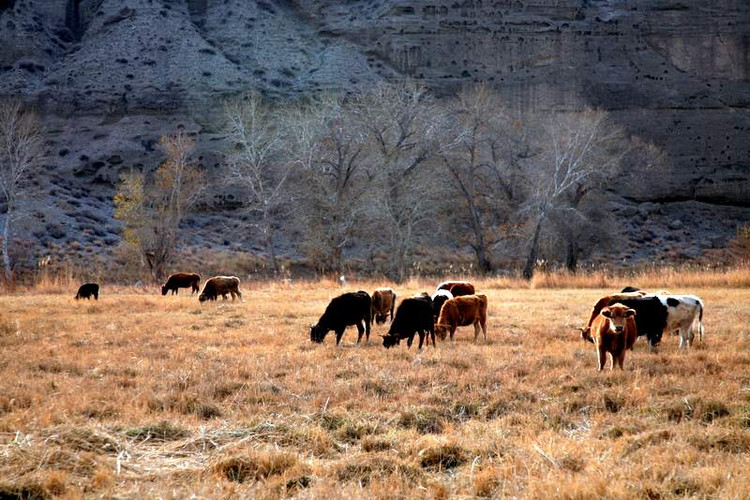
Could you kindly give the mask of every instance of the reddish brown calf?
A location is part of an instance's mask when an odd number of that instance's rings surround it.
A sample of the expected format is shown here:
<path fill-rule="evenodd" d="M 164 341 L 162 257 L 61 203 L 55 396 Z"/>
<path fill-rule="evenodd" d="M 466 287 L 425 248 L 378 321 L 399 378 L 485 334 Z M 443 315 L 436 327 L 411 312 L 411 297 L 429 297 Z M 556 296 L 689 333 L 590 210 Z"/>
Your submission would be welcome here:
<path fill-rule="evenodd" d="M 637 336 L 637 329 L 635 319 L 636 311 L 621 304 L 615 304 L 602 308 L 599 314 L 593 321 L 591 325 L 591 333 L 597 349 L 598 363 L 598 370 L 603 370 L 608 352 L 611 357 L 611 365 L 609 369 L 613 370 L 616 363 L 622 370 L 626 351 L 632 348 Z"/>

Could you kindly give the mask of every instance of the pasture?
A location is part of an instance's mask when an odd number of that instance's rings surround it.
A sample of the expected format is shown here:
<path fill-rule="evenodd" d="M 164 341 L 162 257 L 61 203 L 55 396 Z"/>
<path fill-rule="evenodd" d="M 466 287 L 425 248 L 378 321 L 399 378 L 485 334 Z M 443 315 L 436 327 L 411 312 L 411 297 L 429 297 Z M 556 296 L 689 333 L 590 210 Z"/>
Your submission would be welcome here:
<path fill-rule="evenodd" d="M 46 497 L 199 498 L 243 497 L 408 498 L 414 497 L 627 498 L 748 498 L 750 487 L 750 288 L 670 287 L 672 293 L 696 293 L 705 301 L 705 340 L 688 352 L 678 352 L 676 336 L 666 336 L 657 354 L 649 352 L 643 337 L 626 356 L 625 371 L 597 372 L 594 346 L 580 340 L 575 328 L 583 325 L 595 300 L 613 289 L 509 289 L 491 281 L 475 281 L 477 291 L 489 296 L 488 345 L 472 343 L 473 327 L 458 328 L 455 342 L 407 350 L 405 342 L 387 351 L 380 343 L 388 325 L 374 326 L 369 345 L 355 346 L 356 329 L 349 326 L 339 348 L 330 332 L 321 346 L 309 342 L 309 329 L 340 289 L 332 283 L 286 285 L 271 283 L 242 284 L 244 302 L 200 303 L 186 292 L 166 297 L 103 286 L 99 301 L 73 301 L 75 290 L 47 295 L 38 291 L 0 297 L 0 496 Z M 394 286 L 400 299 L 422 290 L 433 291 L 436 280 Z M 382 282 L 352 283 L 346 289 L 373 291 Z"/>

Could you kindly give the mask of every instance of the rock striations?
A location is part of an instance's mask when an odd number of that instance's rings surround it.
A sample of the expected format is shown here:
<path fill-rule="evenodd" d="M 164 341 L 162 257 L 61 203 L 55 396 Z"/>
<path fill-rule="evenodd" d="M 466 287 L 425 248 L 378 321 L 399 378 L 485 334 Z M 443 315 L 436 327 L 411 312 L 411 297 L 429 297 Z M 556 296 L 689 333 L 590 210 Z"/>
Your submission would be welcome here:
<path fill-rule="evenodd" d="M 76 227 L 81 203 L 111 222 L 110 194 L 121 169 L 147 164 L 157 137 L 178 127 L 201 131 L 202 163 L 210 169 L 220 162 L 211 141 L 222 140 L 206 118 L 220 98 L 254 88 L 279 97 L 303 96 L 328 89 L 350 90 L 382 80 L 417 79 L 439 93 L 450 94 L 468 82 L 482 81 L 496 87 L 512 106 L 544 110 L 573 110 L 589 105 L 607 109 L 631 133 L 650 138 L 669 152 L 678 168 L 659 182 L 625 182 L 621 188 L 620 208 L 647 202 L 679 205 L 701 202 L 700 212 L 726 209 L 742 220 L 750 203 L 750 4 L 744 0 L 391 0 L 0 0 L 0 96 L 22 96 L 46 115 L 50 152 L 46 166 L 53 189 L 47 225 Z M 92 183 L 101 186 L 96 195 L 85 192 Z"/>

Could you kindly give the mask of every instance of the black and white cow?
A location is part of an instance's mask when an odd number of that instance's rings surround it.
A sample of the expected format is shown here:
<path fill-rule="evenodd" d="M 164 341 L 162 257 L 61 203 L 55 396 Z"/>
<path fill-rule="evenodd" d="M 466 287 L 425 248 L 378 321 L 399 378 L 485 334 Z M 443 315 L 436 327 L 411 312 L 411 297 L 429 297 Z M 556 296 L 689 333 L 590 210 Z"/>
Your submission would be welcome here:
<path fill-rule="evenodd" d="M 695 295 L 647 294 L 640 291 L 633 291 L 602 297 L 595 305 L 586 328 L 582 332 L 582 338 L 591 341 L 590 329 L 593 319 L 597 317 L 603 308 L 615 303 L 620 303 L 636 311 L 636 324 L 639 336 L 645 336 L 652 348 L 659 344 L 664 333 L 676 331 L 680 334 L 680 347 L 690 347 L 695 336 L 694 327 L 696 322 L 700 342 L 702 338 L 704 329 L 702 324 L 703 302 Z"/>
<path fill-rule="evenodd" d="M 437 322 L 442 306 L 447 300 L 454 298 L 453 294 L 449 291 L 444 289 L 438 289 L 434 294 L 431 299 L 433 304 L 433 311 L 434 321 Z"/>

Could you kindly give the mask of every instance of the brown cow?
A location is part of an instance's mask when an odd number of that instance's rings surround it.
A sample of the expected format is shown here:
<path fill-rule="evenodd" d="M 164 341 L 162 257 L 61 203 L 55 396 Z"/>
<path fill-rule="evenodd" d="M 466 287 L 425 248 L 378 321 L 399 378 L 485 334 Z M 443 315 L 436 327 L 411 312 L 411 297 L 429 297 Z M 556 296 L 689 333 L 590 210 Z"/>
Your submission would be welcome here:
<path fill-rule="evenodd" d="M 608 352 L 611 357 L 611 370 L 613 370 L 616 363 L 622 370 L 626 351 L 632 348 L 637 336 L 637 329 L 635 319 L 636 311 L 618 303 L 603 308 L 591 325 L 593 340 L 597 348 L 598 364 L 599 371 L 603 370 Z"/>
<path fill-rule="evenodd" d="M 486 321 L 487 317 L 487 299 L 486 295 L 469 295 L 454 298 L 446 301 L 441 308 L 439 317 L 435 329 L 435 334 L 444 340 L 448 331 L 452 340 L 457 327 L 462 326 L 474 325 L 475 332 L 474 339 L 476 343 L 478 338 L 480 325 L 483 331 L 485 343 L 487 340 Z"/>
<path fill-rule="evenodd" d="M 194 293 L 199 291 L 200 287 L 200 280 L 201 278 L 199 274 L 191 273 L 177 273 L 169 276 L 168 279 L 161 289 L 162 295 L 166 295 L 170 290 L 173 294 L 177 294 L 179 288 L 191 288 L 191 295 Z"/>
<path fill-rule="evenodd" d="M 640 291 L 638 291 L 617 293 L 600 298 L 596 303 L 593 308 L 585 328 L 580 329 L 582 338 L 593 343 L 593 339 L 591 335 L 591 327 L 593 322 L 599 315 L 603 308 L 619 301 L 640 298 L 646 295 L 646 292 Z"/>
<path fill-rule="evenodd" d="M 376 324 L 381 324 L 385 323 L 390 315 L 390 320 L 393 320 L 394 309 L 396 301 L 396 293 L 390 288 L 386 287 L 382 287 L 375 290 L 372 295 L 371 318 Z"/>
<path fill-rule="evenodd" d="M 447 290 L 455 297 L 475 294 L 475 287 L 470 282 L 466 281 L 444 281 L 437 286 L 436 291 L 443 290 Z"/>
<path fill-rule="evenodd" d="M 242 295 L 239 289 L 240 279 L 234 276 L 218 276 L 207 279 L 205 283 L 203 289 L 200 293 L 198 301 L 203 302 L 207 300 L 217 300 L 219 294 L 221 295 L 225 301 L 229 292 L 232 296 L 232 300 L 234 300 L 236 294 L 242 301 Z"/>

